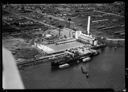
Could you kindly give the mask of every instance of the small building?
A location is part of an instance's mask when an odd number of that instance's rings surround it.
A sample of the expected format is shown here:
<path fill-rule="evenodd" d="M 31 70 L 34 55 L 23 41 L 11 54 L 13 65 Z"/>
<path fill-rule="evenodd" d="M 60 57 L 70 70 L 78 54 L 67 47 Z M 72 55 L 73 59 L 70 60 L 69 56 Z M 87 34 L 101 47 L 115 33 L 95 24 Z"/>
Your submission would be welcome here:
<path fill-rule="evenodd" d="M 61 36 L 64 36 L 62 37 L 66 36 L 68 38 L 73 38 L 73 36 L 74 30 L 67 28 L 63 28 L 61 32 Z"/>
<path fill-rule="evenodd" d="M 46 34 L 45 37 L 47 38 L 49 38 L 53 35 L 49 34 Z"/>
<path fill-rule="evenodd" d="M 80 31 L 76 31 L 75 36 L 76 39 L 78 39 L 78 37 L 83 33 Z"/>

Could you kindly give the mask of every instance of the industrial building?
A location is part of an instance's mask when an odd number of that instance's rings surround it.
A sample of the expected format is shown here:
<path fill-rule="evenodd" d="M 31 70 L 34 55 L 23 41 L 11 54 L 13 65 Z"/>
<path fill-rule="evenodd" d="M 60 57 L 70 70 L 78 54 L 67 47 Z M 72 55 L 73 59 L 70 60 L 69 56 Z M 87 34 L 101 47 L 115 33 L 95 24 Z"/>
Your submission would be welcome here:
<path fill-rule="evenodd" d="M 125 24 L 124 22 L 125 18 L 122 11 L 124 4 L 119 4 L 114 3 L 110 4 L 51 4 L 11 4 L 3 5 L 2 12 L 2 40 L 3 46 L 11 51 L 13 55 L 16 60 L 16 64 L 22 77 L 25 89 L 29 89 L 60 88 L 82 88 L 86 89 L 95 88 L 110 88 L 122 91 L 121 90 L 125 91 L 125 71 L 124 73 L 125 67 L 125 60 L 124 56 L 125 48 L 123 47 L 118 48 L 117 45 L 110 47 L 111 44 L 118 44 L 125 41 L 125 39 L 119 39 L 125 37 Z M 85 74 L 87 69 L 89 76 L 88 79 Z M 6 74 L 12 74 L 12 71 Z M 105 46 L 106 44 L 106 48 L 100 48 Z M 118 12 L 112 12 L 116 10 Z M 8 68 L 7 66 L 3 68 Z M 12 78 L 15 79 L 15 77 Z"/>

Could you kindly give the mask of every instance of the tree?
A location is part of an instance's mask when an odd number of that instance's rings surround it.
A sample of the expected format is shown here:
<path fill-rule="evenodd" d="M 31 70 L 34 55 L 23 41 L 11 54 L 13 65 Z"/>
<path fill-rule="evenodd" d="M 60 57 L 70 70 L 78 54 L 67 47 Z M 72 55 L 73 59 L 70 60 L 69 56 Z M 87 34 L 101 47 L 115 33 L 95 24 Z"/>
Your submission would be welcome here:
<path fill-rule="evenodd" d="M 71 19 L 69 18 L 68 17 L 69 27 L 70 29 L 70 23 Z"/>
<path fill-rule="evenodd" d="M 60 25 L 58 26 L 59 30 L 59 38 L 60 36 L 60 32 L 63 27 L 64 26 Z"/>
<path fill-rule="evenodd" d="M 65 34 L 64 36 L 65 40 L 67 37 Z"/>

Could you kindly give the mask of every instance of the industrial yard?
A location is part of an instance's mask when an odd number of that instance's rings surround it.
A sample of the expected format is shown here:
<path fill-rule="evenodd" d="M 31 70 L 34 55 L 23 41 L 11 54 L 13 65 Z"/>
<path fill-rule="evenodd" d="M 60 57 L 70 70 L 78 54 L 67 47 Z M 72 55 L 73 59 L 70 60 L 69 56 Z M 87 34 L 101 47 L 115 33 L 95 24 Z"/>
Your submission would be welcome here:
<path fill-rule="evenodd" d="M 16 63 L 22 77 L 26 89 L 30 89 L 57 88 L 111 88 L 115 90 L 123 90 L 125 87 L 125 75 L 124 71 L 123 71 L 125 67 L 124 63 L 125 59 L 125 53 L 123 53 L 125 48 L 125 29 L 124 2 L 116 2 L 109 4 L 49 4 L 6 4 L 2 6 L 2 43 L 4 47 L 11 51 L 16 61 Z M 83 75 L 79 72 L 82 66 L 83 69 L 85 63 L 89 64 L 89 73 L 91 77 L 88 79 L 84 79 Z M 104 82 L 97 82 L 101 79 L 104 79 Z M 71 79 L 71 77 L 74 77 L 69 81 L 68 77 Z M 115 81 L 118 84 L 114 84 Z M 33 85 L 34 82 L 37 85 Z M 43 84 L 45 81 L 46 85 Z M 118 71 L 117 73 L 114 71 Z M 52 79 L 49 77 L 53 77 Z"/>

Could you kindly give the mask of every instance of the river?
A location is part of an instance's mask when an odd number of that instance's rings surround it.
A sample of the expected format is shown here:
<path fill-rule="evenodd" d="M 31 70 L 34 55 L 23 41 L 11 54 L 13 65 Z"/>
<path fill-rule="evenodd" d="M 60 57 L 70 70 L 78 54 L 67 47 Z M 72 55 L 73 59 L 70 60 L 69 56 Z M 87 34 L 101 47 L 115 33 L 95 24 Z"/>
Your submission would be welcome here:
<path fill-rule="evenodd" d="M 25 70 L 21 70 L 20 72 L 26 89 L 44 89 L 55 88 L 59 89 L 70 88 L 80 88 L 84 89 L 91 88 L 111 88 L 115 90 L 120 90 L 125 88 L 125 48 L 116 48 L 118 49 L 106 47 L 104 50 L 101 50 L 101 54 L 92 58 L 92 60 L 88 63 L 89 67 L 88 66 L 89 74 L 89 78 L 87 79 L 83 73 L 81 71 L 81 66 L 84 66 L 84 62 L 79 64 L 65 69 L 53 71 L 51 69 L 51 63 L 49 62 L 33 66 L 25 68 Z"/>

